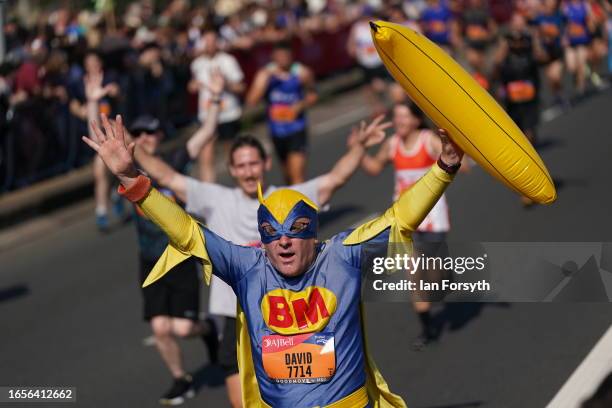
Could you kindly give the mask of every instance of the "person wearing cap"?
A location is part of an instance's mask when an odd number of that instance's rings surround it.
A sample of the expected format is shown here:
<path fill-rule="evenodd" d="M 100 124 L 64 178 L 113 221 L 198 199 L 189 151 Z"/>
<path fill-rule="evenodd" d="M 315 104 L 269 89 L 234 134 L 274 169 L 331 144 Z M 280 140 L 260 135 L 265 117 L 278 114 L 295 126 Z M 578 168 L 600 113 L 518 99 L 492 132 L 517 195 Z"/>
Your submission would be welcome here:
<path fill-rule="evenodd" d="M 460 165 L 463 152 L 442 133 L 443 150 L 437 163 L 380 216 L 351 231 L 342 232 L 322 243 L 317 241 L 318 207 L 302 194 L 290 189 L 281 189 L 264 198 L 259 189 L 258 226 L 264 249 L 234 245 L 199 224 L 182 209 L 151 186 L 151 180 L 138 172 L 133 162 L 134 143 L 126 144 L 120 116 L 113 127 L 103 116 L 104 132 L 96 126 L 94 139 L 83 137 L 84 141 L 97 152 L 121 184 L 119 192 L 133 202 L 166 232 L 170 243 L 145 281 L 145 287 L 162 278 L 176 265 L 191 257 L 200 259 L 207 283 L 213 272 L 233 288 L 242 311 L 239 354 L 244 404 L 249 407 L 405 407 L 404 401 L 390 390 L 367 352 L 360 299 L 362 252 L 362 245 L 367 242 L 411 244 L 410 236 L 449 185 Z"/>
<path fill-rule="evenodd" d="M 169 390 L 160 397 L 159 402 L 164 405 L 178 405 L 195 395 L 192 379 L 183 366 L 181 349 L 177 338 L 201 337 L 207 347 L 210 361 L 216 364 L 218 352 L 218 341 L 216 328 L 212 319 L 200 320 L 199 306 L 200 302 L 200 290 L 197 264 L 192 260 L 187 260 L 172 267 L 173 273 L 155 283 L 142 289 L 143 299 L 143 317 L 150 324 L 160 356 L 173 377 L 173 382 Z M 161 255 L 168 244 L 167 236 L 159 227 L 136 206 L 134 206 L 134 218 L 138 236 L 139 250 L 140 282 L 142 283 Z M 157 149 L 163 137 L 162 124 L 159 119 L 149 115 L 143 115 L 136 118 L 129 127 L 130 137 L 140 149 L 150 155 L 158 155 Z M 163 160 L 176 171 L 182 172 L 199 154 L 192 146 L 185 146 L 178 150 L 162 156 Z M 212 119 L 195 133 L 205 135 L 213 132 L 217 121 Z M 155 184 L 161 194 L 176 203 L 177 198 L 173 191 Z M 88 84 L 92 95 L 103 93 L 100 82 Z M 210 85 L 214 91 L 223 84 L 213 81 Z M 95 121 L 91 121 L 90 127 L 95 127 Z M 216 118 L 216 106 L 213 111 Z"/>

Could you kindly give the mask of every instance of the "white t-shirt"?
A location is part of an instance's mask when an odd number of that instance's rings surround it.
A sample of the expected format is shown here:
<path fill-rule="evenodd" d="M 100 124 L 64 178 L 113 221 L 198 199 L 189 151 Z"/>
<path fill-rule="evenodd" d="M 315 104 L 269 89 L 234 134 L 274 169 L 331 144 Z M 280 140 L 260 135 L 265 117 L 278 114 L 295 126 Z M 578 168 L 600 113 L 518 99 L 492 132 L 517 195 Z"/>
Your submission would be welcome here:
<path fill-rule="evenodd" d="M 258 199 L 249 197 L 238 187 L 231 188 L 217 184 L 204 182 L 191 178 L 187 178 L 187 197 L 186 210 L 197 217 L 205 219 L 208 228 L 223 238 L 236 244 L 250 246 L 261 246 L 257 222 Z M 232 288 L 220 279 L 213 275 L 211 283 L 209 305 L 209 313 L 232 317 L 236 317 L 237 300 Z M 318 192 L 320 176 L 301 184 L 288 187 L 300 192 L 310 199 L 319 207 Z M 264 193 L 265 197 L 281 187 L 269 186 Z"/>
<path fill-rule="evenodd" d="M 227 82 L 238 83 L 244 79 L 244 75 L 239 65 L 236 60 L 232 55 L 222 52 L 218 52 L 212 58 L 205 55 L 200 56 L 192 62 L 191 67 L 193 78 L 203 83 L 209 82 L 212 69 L 218 68 L 225 78 Z M 224 91 L 221 97 L 221 111 L 219 115 L 219 123 L 225 123 L 240 119 L 242 112 L 240 101 L 236 95 L 228 91 Z M 202 88 L 199 93 L 198 112 L 198 117 L 200 121 L 204 121 L 208 110 L 210 106 L 210 93 L 206 88 Z"/>

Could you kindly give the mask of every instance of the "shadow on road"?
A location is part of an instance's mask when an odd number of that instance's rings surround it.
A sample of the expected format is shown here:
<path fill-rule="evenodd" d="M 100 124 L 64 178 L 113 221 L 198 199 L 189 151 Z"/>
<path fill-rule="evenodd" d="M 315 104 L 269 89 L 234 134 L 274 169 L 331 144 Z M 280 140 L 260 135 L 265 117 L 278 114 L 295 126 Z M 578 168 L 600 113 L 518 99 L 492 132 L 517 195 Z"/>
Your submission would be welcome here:
<path fill-rule="evenodd" d="M 27 285 L 22 284 L 18 284 L 5 288 L 0 288 L 0 302 L 10 301 L 11 300 L 28 295 L 30 291 Z"/>
<path fill-rule="evenodd" d="M 563 178 L 553 177 L 553 182 L 557 191 L 563 190 L 565 188 L 570 187 L 587 188 L 589 185 L 588 181 L 584 179 L 568 178 Z"/>
<path fill-rule="evenodd" d="M 562 147 L 565 145 L 565 142 L 561 140 L 550 137 L 546 137 L 548 138 L 544 138 L 536 140 L 534 147 L 538 152 L 545 151 L 551 149 Z"/>
<path fill-rule="evenodd" d="M 471 402 L 467 402 L 455 404 L 445 405 L 427 406 L 421 408 L 471 408 L 478 407 L 482 406 L 485 403 L 481 401 L 473 401 Z"/>
<path fill-rule="evenodd" d="M 193 378 L 194 384 L 196 391 L 200 390 L 203 386 L 212 387 L 219 387 L 225 385 L 225 377 L 223 369 L 217 365 L 206 364 L 201 367 L 193 374 Z"/>
<path fill-rule="evenodd" d="M 444 304 L 443 309 L 433 315 L 434 325 L 439 328 L 440 338 L 446 330 L 453 331 L 459 330 L 463 328 L 472 321 L 480 316 L 484 307 L 489 306 L 494 306 L 504 308 L 509 308 L 511 304 L 507 303 L 462 302 L 462 303 L 449 302 Z"/>

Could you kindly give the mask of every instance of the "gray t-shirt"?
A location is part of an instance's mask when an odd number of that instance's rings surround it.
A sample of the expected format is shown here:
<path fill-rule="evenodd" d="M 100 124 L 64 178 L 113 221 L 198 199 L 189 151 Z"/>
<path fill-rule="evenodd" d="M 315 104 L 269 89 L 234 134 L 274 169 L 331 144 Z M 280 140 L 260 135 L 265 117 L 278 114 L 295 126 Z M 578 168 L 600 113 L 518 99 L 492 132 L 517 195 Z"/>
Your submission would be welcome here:
<path fill-rule="evenodd" d="M 258 199 L 249 197 L 238 187 L 231 188 L 217 184 L 199 181 L 192 178 L 187 178 L 187 196 L 186 211 L 195 216 L 205 220 L 208 228 L 223 238 L 236 244 L 250 246 L 261 246 L 257 222 Z M 236 317 L 237 300 L 233 291 L 225 282 L 213 275 L 210 290 L 209 313 L 232 317 Z M 319 207 L 318 192 L 321 176 L 303 183 L 288 187 L 304 194 Z M 276 190 L 283 187 L 269 186 L 263 194 L 267 196 Z"/>

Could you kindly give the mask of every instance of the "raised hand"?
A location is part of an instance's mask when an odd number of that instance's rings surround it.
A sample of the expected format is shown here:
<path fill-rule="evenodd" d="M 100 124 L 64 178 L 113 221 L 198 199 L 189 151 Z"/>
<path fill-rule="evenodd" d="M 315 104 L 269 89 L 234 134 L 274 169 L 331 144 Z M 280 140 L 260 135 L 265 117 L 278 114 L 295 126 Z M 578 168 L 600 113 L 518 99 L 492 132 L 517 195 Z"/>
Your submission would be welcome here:
<path fill-rule="evenodd" d="M 218 67 L 211 69 L 210 76 L 210 81 L 205 86 L 211 93 L 216 96 L 220 95 L 223 91 L 225 87 L 225 78 Z"/>
<path fill-rule="evenodd" d="M 444 163 L 451 166 L 460 163 L 463 157 L 464 153 L 462 149 L 451 140 L 446 129 L 438 129 L 438 134 L 442 143 L 442 149 L 441 158 Z"/>
<path fill-rule="evenodd" d="M 102 114 L 101 119 L 104 131 L 96 121 L 92 121 L 90 125 L 93 130 L 91 137 L 82 136 L 83 141 L 96 151 L 110 171 L 116 176 L 125 187 L 129 187 L 138 175 L 134 162 L 134 153 L 135 143 L 126 144 L 125 135 L 125 131 L 121 116 L 117 114 L 115 122 L 111 124 L 106 116 Z"/>
<path fill-rule="evenodd" d="M 99 72 L 92 73 L 85 76 L 84 80 L 85 92 L 86 99 L 89 101 L 93 101 L 97 102 L 108 94 L 110 89 L 108 85 L 105 87 L 102 86 L 103 78 L 103 74 L 100 70 Z"/>
<path fill-rule="evenodd" d="M 350 137 L 354 139 L 363 146 L 367 148 L 380 143 L 385 139 L 385 130 L 391 126 L 392 122 L 387 122 L 381 123 L 385 116 L 384 114 L 377 116 L 369 125 L 364 121 L 361 122 L 359 128 L 356 132 L 356 136 L 355 137 L 353 131 Z"/>

